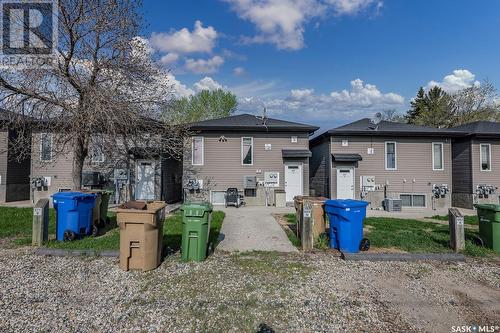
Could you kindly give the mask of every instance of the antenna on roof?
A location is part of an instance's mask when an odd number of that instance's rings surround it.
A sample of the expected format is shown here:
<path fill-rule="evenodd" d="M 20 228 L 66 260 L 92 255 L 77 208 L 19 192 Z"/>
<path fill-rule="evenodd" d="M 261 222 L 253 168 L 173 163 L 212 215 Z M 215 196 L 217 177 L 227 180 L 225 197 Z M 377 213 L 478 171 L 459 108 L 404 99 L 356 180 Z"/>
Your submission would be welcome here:
<path fill-rule="evenodd" d="M 383 119 L 382 113 L 378 112 L 370 119 L 370 123 L 369 128 L 373 130 L 377 130 L 378 128 L 379 123 L 382 121 L 382 117 Z"/>

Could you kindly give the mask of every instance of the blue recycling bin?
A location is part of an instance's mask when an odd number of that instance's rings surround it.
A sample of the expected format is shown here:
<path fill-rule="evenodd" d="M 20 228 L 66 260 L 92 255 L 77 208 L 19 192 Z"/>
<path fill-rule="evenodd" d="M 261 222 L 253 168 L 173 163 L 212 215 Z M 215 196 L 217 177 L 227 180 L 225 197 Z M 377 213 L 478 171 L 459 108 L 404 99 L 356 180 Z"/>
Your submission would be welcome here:
<path fill-rule="evenodd" d="M 362 244 L 363 236 L 363 222 L 366 215 L 366 208 L 369 202 L 347 199 L 345 200 L 327 200 L 325 203 L 325 210 L 328 215 L 330 226 L 329 232 L 330 240 L 330 247 L 338 249 L 342 252 L 351 253 L 357 253 L 362 248 L 366 247 L 366 244 Z M 367 245 L 369 248 L 369 243 L 366 239 Z"/>
<path fill-rule="evenodd" d="M 93 221 L 93 210 L 95 202 L 95 194 L 82 193 L 78 192 L 60 192 L 53 195 L 53 204 L 56 211 L 56 238 L 58 241 L 67 240 L 73 240 L 77 238 L 81 238 L 92 233 Z"/>

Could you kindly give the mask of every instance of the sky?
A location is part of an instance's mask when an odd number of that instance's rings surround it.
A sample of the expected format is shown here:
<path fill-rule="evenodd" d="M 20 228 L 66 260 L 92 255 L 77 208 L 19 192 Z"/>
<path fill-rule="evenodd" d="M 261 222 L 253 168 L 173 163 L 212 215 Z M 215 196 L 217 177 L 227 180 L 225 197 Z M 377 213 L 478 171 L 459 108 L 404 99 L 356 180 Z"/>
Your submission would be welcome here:
<path fill-rule="evenodd" d="M 428 89 L 436 84 L 450 93 L 488 80 L 500 88 L 500 1 L 426 0 L 176 0 L 162 1 L 144 0 L 143 13 L 146 24 L 141 36 L 146 38 L 156 57 L 168 71 L 176 97 L 188 96 L 201 90 L 221 88 L 231 90 L 238 98 L 238 113 L 249 113 L 261 115 L 265 106 L 269 117 L 314 124 L 325 130 L 365 117 L 371 118 L 376 112 L 390 109 L 405 112 L 420 86 Z"/>

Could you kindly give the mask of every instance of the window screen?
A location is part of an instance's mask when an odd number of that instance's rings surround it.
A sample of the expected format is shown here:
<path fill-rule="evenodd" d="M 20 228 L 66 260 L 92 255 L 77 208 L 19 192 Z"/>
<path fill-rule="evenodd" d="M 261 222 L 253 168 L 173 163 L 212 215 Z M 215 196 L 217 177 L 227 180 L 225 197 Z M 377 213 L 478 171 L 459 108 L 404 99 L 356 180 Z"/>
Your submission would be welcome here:
<path fill-rule="evenodd" d="M 412 205 L 412 200 L 411 195 L 400 195 L 400 199 L 402 200 L 402 206 L 408 207 Z"/>
<path fill-rule="evenodd" d="M 203 165 L 203 152 L 204 148 L 203 143 L 204 145 L 203 137 L 193 137 L 192 140 L 192 164 L 195 165 Z"/>
<path fill-rule="evenodd" d="M 394 142 L 387 142 L 386 145 L 386 169 L 396 169 L 396 143 Z"/>
<path fill-rule="evenodd" d="M 41 136 L 41 152 L 40 159 L 43 161 L 50 161 L 52 158 L 52 135 L 49 133 L 42 133 Z"/>
<path fill-rule="evenodd" d="M 441 143 L 434 143 L 433 146 L 433 169 L 436 170 L 442 170 L 443 168 L 443 144 Z"/>
<path fill-rule="evenodd" d="M 481 152 L 480 156 L 481 160 L 481 170 L 484 171 L 489 171 L 491 170 L 490 151 L 490 145 L 488 144 L 482 144 L 481 147 Z"/>
<path fill-rule="evenodd" d="M 405 207 L 426 207 L 425 196 L 426 195 L 416 194 L 402 194 L 401 193 L 400 198 L 402 201 L 402 206 Z"/>
<path fill-rule="evenodd" d="M 252 165 L 253 163 L 253 155 L 252 157 L 253 151 L 253 138 L 249 137 L 243 137 L 242 140 L 242 164 L 245 165 Z"/>

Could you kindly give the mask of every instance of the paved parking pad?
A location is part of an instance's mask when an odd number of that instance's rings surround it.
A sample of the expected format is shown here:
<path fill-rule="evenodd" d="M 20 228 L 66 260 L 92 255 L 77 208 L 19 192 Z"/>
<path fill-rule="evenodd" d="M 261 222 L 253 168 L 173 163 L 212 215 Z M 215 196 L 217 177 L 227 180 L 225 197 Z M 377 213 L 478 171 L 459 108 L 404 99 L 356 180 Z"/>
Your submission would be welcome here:
<path fill-rule="evenodd" d="M 291 213 L 295 211 L 291 208 L 259 207 L 250 207 L 237 208 L 231 207 L 221 209 L 226 213 L 226 215 L 221 231 L 221 241 L 217 249 L 231 252 L 240 251 L 264 251 L 295 252 L 299 251 L 291 244 L 284 231 L 272 215 L 274 213 Z"/>

